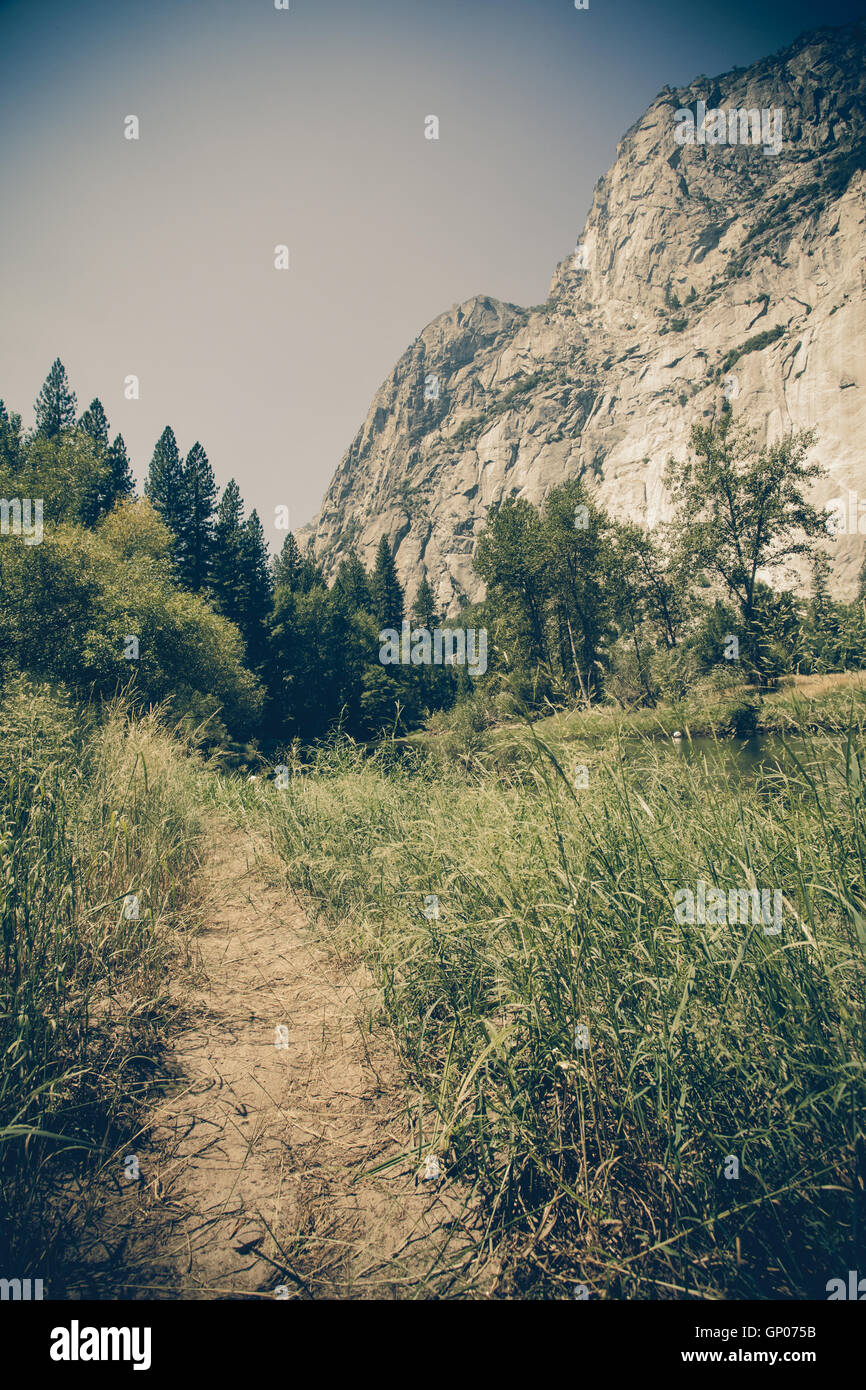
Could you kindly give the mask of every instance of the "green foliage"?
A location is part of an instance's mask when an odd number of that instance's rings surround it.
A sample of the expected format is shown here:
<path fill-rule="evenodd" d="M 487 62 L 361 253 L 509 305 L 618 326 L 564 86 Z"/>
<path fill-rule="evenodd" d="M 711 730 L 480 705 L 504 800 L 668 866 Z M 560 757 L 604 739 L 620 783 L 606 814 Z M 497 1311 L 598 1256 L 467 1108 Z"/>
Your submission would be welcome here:
<path fill-rule="evenodd" d="M 45 533 L 63 522 L 92 525 L 107 505 L 112 492 L 112 461 L 107 451 L 82 430 L 67 429 L 52 436 L 37 434 L 17 442 L 11 437 L 0 459 L 0 495 L 43 499 Z"/>
<path fill-rule="evenodd" d="M 178 927 L 188 929 L 196 921 L 195 879 L 202 839 L 201 819 L 191 788 L 195 752 L 176 735 L 171 737 L 154 712 L 135 723 L 122 705 L 105 712 L 103 720 L 46 687 L 15 679 L 0 702 L 0 842 L 4 872 L 0 876 L 0 1228 L 5 1259 L 17 1271 L 45 1278 L 55 1297 L 62 1297 L 100 1237 L 93 1207 L 97 1175 L 118 1163 L 130 1136 L 138 1131 L 153 1069 L 179 998 L 166 990 L 166 974 L 185 953 Z M 123 901 L 133 894 L 139 899 L 138 918 L 125 915 Z M 103 1246 L 89 1266 L 91 1279 L 105 1266 Z"/>
<path fill-rule="evenodd" d="M 300 578 L 302 567 L 302 556 L 293 533 L 289 532 L 286 536 L 280 553 L 273 562 L 273 580 L 275 589 L 284 586 L 293 592 L 300 587 Z"/>
<path fill-rule="evenodd" d="M 95 398 L 79 420 L 79 428 L 89 435 L 95 444 L 107 449 L 109 441 L 109 427 L 108 420 L 101 402 Z"/>
<path fill-rule="evenodd" d="M 676 507 L 675 546 L 681 571 L 710 577 L 739 609 L 744 637 L 743 657 L 759 680 L 772 674 L 761 635 L 761 625 L 757 608 L 758 574 L 783 570 L 793 558 L 812 555 L 810 539 L 827 534 L 823 518 L 806 499 L 811 484 L 822 475 L 820 465 L 805 463 L 815 435 L 807 430 L 786 436 L 775 444 L 757 448 L 754 432 L 735 427 L 730 413 L 709 426 L 696 425 L 690 437 L 694 458 L 681 463 L 671 459 L 666 478 Z"/>
<path fill-rule="evenodd" d="M 210 576 L 214 544 L 214 518 L 217 490 L 209 460 L 201 444 L 196 442 L 189 451 L 182 471 L 182 493 L 184 500 L 184 509 L 180 524 L 179 572 L 182 584 L 194 591 L 200 591 L 205 587 Z"/>
<path fill-rule="evenodd" d="M 49 440 L 74 426 L 76 410 L 76 397 L 69 387 L 65 368 L 58 357 L 52 365 L 35 403 L 36 433 Z"/>
<path fill-rule="evenodd" d="M 732 368 L 738 360 L 749 353 L 761 350 L 776 341 L 783 336 L 785 329 L 781 324 L 753 336 L 738 348 L 730 350 L 724 358 L 718 370 L 718 375 L 722 376 Z"/>
<path fill-rule="evenodd" d="M 399 628 L 403 618 L 404 608 L 404 593 L 398 579 L 392 551 L 387 537 L 382 536 L 378 547 L 373 571 L 370 582 L 370 597 L 372 613 L 380 628 Z"/>
<path fill-rule="evenodd" d="M 352 551 L 341 563 L 338 569 L 334 586 L 346 611 L 353 613 L 361 610 L 370 611 L 372 605 L 369 579 L 357 555 Z"/>
<path fill-rule="evenodd" d="M 187 514 L 183 465 L 173 430 L 168 425 L 163 431 L 155 446 L 144 488 L 145 495 L 173 536 L 178 557 L 178 567 L 182 564 L 180 553 Z"/>
<path fill-rule="evenodd" d="M 411 610 L 411 620 L 416 627 L 431 630 L 437 625 L 438 619 L 436 599 L 425 568 L 422 573 L 422 577 L 417 589 Z"/>
<path fill-rule="evenodd" d="M 172 538 L 147 501 L 120 506 L 93 532 L 71 524 L 56 526 L 38 546 L 4 545 L 0 558 L 0 628 L 10 636 L 13 665 L 43 680 L 61 682 L 80 695 L 110 696 L 127 686 L 136 702 L 170 701 L 175 712 L 197 722 L 210 718 L 212 738 L 224 733 L 227 727 L 242 733 L 254 726 L 263 698 L 254 678 L 242 665 L 243 649 L 239 633 L 202 598 L 179 591 L 173 582 L 171 566 Z M 139 659 L 125 659 L 126 637 L 138 637 Z"/>

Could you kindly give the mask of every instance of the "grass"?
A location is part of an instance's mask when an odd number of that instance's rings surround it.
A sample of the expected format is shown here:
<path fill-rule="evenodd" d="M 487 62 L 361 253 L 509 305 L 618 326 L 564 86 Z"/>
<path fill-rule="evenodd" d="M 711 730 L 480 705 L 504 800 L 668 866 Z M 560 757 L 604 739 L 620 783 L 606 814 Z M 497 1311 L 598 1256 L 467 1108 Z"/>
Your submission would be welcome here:
<path fill-rule="evenodd" d="M 6 691 L 0 710 L 0 838 L 3 862 L 0 889 L 0 1246 L 4 1274 L 45 1279 L 48 1297 L 61 1297 L 74 1281 L 89 1242 L 85 1228 L 106 1182 L 118 1183 L 123 1171 L 120 1151 L 133 1133 L 177 1000 L 168 975 L 186 962 L 185 928 L 195 916 L 194 872 L 198 862 L 199 826 L 194 804 L 193 751 L 169 734 L 155 712 L 133 723 L 119 703 L 97 718 L 47 689 L 20 682 Z"/>
<path fill-rule="evenodd" d="M 738 715 L 746 703 L 755 706 L 755 732 L 795 734 L 809 729 L 841 730 L 847 727 L 852 699 L 859 717 L 866 715 L 866 676 L 860 672 L 781 678 L 777 689 L 767 692 L 758 700 L 745 686 L 726 692 L 707 689 L 653 708 L 641 707 L 625 710 L 614 703 L 561 711 L 536 721 L 533 729 L 555 748 L 564 748 L 573 743 L 608 743 L 625 734 L 659 737 L 679 731 L 689 736 L 725 736 L 735 732 Z M 491 753 L 501 746 L 530 745 L 532 738 L 523 723 L 505 722 L 488 730 L 485 742 Z M 420 749 L 429 749 L 451 723 L 466 724 L 466 712 L 459 707 L 442 718 L 431 721 L 432 731 L 419 731 L 408 735 L 406 742 Z"/>
<path fill-rule="evenodd" d="M 778 764 L 751 778 L 729 778 L 719 760 L 680 757 L 662 734 L 699 717 L 699 703 L 627 716 L 610 708 L 555 716 L 532 725 L 488 729 L 467 710 L 461 727 L 365 751 L 343 740 L 294 767 L 288 789 L 202 770 L 193 746 L 169 732 L 157 712 L 133 722 L 121 705 L 87 714 L 46 688 L 17 683 L 0 705 L 0 951 L 0 1236 L 5 1277 L 43 1278 L 50 1298 L 111 1287 L 123 1274 L 123 1251 L 102 1251 L 108 1187 L 123 1193 L 123 1158 L 134 1146 L 173 1019 L 182 1005 L 203 821 L 213 802 L 267 846 L 268 865 L 326 922 L 340 951 L 364 959 L 372 974 L 371 1017 L 390 1026 L 406 1075 L 407 1105 L 424 1120 L 417 1158 L 436 1153 L 447 1175 L 464 1180 L 479 1200 L 476 1239 L 501 1260 L 500 1296 L 569 1297 L 578 1283 L 600 1298 L 824 1298 L 827 1281 L 866 1264 L 866 1031 L 866 808 L 862 682 L 812 677 L 781 688 L 764 702 L 762 718 L 798 735 Z M 701 881 L 726 893 L 763 889 L 782 893 L 783 931 L 772 936 L 755 920 L 689 924 L 678 920 L 677 894 Z M 586 784 L 571 782 L 578 749 Z M 139 918 L 123 911 L 136 894 Z"/>
<path fill-rule="evenodd" d="M 530 1297 L 568 1296 L 577 1281 L 605 1298 L 822 1298 L 827 1280 L 864 1265 L 866 848 L 861 715 L 848 732 L 817 730 L 779 767 L 752 783 L 729 783 L 703 761 L 677 759 L 663 740 L 612 740 L 588 758 L 588 786 L 576 791 L 554 746 L 531 730 L 514 765 L 480 772 L 405 747 L 368 757 L 347 744 L 330 749 L 286 790 L 223 780 L 216 794 L 239 822 L 266 834 L 283 875 L 331 925 L 340 946 L 366 959 L 377 983 L 373 1010 L 391 1026 L 412 1089 L 433 1119 L 424 1141 L 450 1174 L 470 1180 L 483 1197 L 487 1229 L 505 1264 L 499 1292 Z M 702 880 L 723 890 L 782 890 L 783 933 L 768 936 L 758 922 L 692 926 L 675 920 L 675 894 Z M 432 894 L 438 901 L 438 918 L 423 909 Z"/>

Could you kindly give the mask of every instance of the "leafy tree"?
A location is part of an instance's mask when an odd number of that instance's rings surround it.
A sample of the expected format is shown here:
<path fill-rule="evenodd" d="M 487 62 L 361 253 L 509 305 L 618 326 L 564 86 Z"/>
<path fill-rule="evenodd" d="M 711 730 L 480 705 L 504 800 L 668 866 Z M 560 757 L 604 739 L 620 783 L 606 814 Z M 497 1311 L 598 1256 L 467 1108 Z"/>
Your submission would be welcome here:
<path fill-rule="evenodd" d="M 796 557 L 810 555 L 809 540 L 826 534 L 825 519 L 806 499 L 806 492 L 823 471 L 818 464 L 804 461 L 815 439 L 812 430 L 790 434 L 774 444 L 758 448 L 754 432 L 735 427 L 730 413 L 708 426 L 695 425 L 690 440 L 694 458 L 682 463 L 672 459 L 668 466 L 667 479 L 676 508 L 675 535 L 681 563 L 695 574 L 704 573 L 727 593 L 741 614 L 745 649 L 740 654 L 759 679 L 764 680 L 766 662 L 762 653 L 756 608 L 759 574 L 777 571 Z"/>
<path fill-rule="evenodd" d="M 535 672 L 541 667 L 550 668 L 546 632 L 546 610 L 548 594 L 548 579 L 542 523 L 538 511 L 525 499 L 507 498 L 500 506 L 492 510 L 478 540 L 474 561 L 475 569 L 487 583 L 489 603 L 496 614 L 497 641 L 513 669 Z"/>
<path fill-rule="evenodd" d="M 66 522 L 53 527 L 39 546 L 3 548 L 3 582 L 0 588 L 0 629 L 12 633 L 17 667 L 41 679 L 62 682 L 84 697 L 92 693 L 110 696 L 123 686 L 144 703 L 168 701 L 177 713 L 197 722 L 207 718 L 212 736 L 248 736 L 256 727 L 263 696 L 256 679 L 242 666 L 243 648 L 239 632 L 200 597 L 177 589 L 170 560 L 174 539 L 145 500 L 116 508 L 94 532 Z M 124 655 L 127 635 L 139 638 L 139 660 L 129 661 Z"/>
<path fill-rule="evenodd" d="M 653 623 L 666 647 L 675 648 L 683 621 L 683 605 L 685 577 L 676 571 L 656 536 L 633 523 L 617 523 L 614 527 L 612 541 L 612 563 L 614 577 L 620 579 L 621 599 L 629 606 L 628 622 L 648 620 Z"/>
<path fill-rule="evenodd" d="M 572 480 L 548 493 L 542 517 L 543 546 L 540 558 L 545 568 L 545 582 L 550 598 L 560 668 L 571 692 L 579 688 L 584 699 L 592 699 L 600 685 L 602 647 L 607 636 L 613 613 L 609 579 L 611 526 L 606 514 L 595 506 L 582 480 Z"/>
<path fill-rule="evenodd" d="M 398 579 L 392 550 L 387 538 L 383 536 L 380 541 L 370 582 L 371 605 L 374 618 L 381 628 L 400 628 L 403 619 L 404 605 L 404 593 Z"/>
<path fill-rule="evenodd" d="M 92 526 L 99 516 L 98 499 L 106 492 L 109 469 L 106 453 L 83 431 L 70 429 L 52 437 L 36 434 L 25 440 L 15 460 L 14 471 L 8 474 L 0 458 L 0 496 L 18 496 L 43 500 L 45 530 L 64 520 Z"/>
<path fill-rule="evenodd" d="M 58 357 L 52 365 L 35 403 L 36 423 L 36 432 L 46 438 L 53 438 L 74 425 L 76 413 L 76 398 L 69 386 L 65 368 Z"/>

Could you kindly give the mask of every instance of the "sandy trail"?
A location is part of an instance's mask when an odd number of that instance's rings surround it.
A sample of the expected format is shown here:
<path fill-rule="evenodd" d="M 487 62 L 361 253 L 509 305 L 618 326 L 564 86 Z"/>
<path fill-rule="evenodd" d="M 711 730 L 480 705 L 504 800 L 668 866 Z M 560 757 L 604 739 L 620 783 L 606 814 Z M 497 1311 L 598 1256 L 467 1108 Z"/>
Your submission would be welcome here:
<path fill-rule="evenodd" d="M 163 1256 L 176 1297 L 381 1298 L 458 1296 L 469 1289 L 466 1196 L 446 1178 L 436 1185 L 418 1180 L 421 1160 L 412 1150 L 405 1098 L 387 1036 L 363 1029 L 358 1001 L 364 971 L 341 964 L 312 931 L 299 905 L 267 884 L 250 859 L 250 845 L 241 832 L 215 826 L 216 849 L 206 871 L 211 900 L 199 941 L 203 981 L 190 1003 L 189 1026 L 175 1037 L 171 1066 L 178 1088 L 160 1104 L 149 1127 L 149 1156 L 143 1196 L 159 1224 Z"/>

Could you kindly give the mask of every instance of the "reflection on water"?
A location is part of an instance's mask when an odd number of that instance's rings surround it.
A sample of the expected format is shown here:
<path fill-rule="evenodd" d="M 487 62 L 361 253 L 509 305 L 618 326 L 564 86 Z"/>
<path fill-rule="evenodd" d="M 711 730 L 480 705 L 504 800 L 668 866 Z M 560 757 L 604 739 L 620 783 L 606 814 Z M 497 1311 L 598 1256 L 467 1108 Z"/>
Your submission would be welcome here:
<path fill-rule="evenodd" d="M 705 764 L 711 773 L 717 773 L 721 778 L 754 781 L 764 773 L 774 771 L 780 764 L 783 770 L 793 774 L 797 771 L 796 758 L 807 764 L 813 760 L 814 750 L 810 751 L 808 741 L 799 736 L 783 739 L 774 734 L 759 734 L 746 739 L 698 736 L 676 740 L 666 738 L 664 742 L 677 758 L 689 763 Z M 644 743 L 648 761 L 652 756 L 650 748 Z M 638 764 L 643 760 L 638 752 L 634 760 Z"/>

